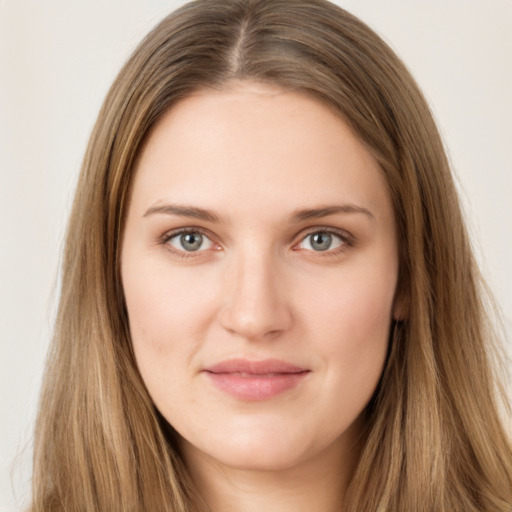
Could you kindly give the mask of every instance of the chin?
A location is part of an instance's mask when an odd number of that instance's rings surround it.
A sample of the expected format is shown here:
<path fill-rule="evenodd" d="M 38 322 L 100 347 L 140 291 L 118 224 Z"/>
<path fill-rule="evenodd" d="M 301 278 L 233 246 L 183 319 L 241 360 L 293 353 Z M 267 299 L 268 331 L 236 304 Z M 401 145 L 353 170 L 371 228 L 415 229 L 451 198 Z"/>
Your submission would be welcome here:
<path fill-rule="evenodd" d="M 251 471 L 274 472 L 287 470 L 297 466 L 308 456 L 300 450 L 294 450 L 290 448 L 283 448 L 282 445 L 278 451 L 275 444 L 269 443 L 264 447 L 252 447 L 248 446 L 242 447 L 232 447 L 223 451 L 212 455 L 216 460 L 224 466 L 243 471 Z"/>
<path fill-rule="evenodd" d="M 306 435 L 291 435 L 290 430 L 266 426 L 268 428 L 248 429 L 244 432 L 240 429 L 236 434 L 227 436 L 224 430 L 216 435 L 210 435 L 207 440 L 202 439 L 197 444 L 182 438 L 181 446 L 185 457 L 190 460 L 203 459 L 205 455 L 213 464 L 244 471 L 281 471 L 293 468 L 312 457 L 318 451 L 326 447 L 308 443 Z"/>

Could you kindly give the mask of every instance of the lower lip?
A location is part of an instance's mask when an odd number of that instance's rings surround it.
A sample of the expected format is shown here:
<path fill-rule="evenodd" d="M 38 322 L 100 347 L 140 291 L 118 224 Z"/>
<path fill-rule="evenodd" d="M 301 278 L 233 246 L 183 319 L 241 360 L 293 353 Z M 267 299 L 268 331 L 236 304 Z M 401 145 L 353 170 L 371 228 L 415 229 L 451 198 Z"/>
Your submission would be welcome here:
<path fill-rule="evenodd" d="M 243 375 L 239 373 L 221 373 L 205 372 L 208 377 L 215 386 L 220 390 L 240 400 L 253 401 L 257 401 L 268 400 L 294 388 L 308 375 L 308 371 L 294 373 L 283 373 L 268 375 L 261 375 L 255 374 L 247 375 Z"/>

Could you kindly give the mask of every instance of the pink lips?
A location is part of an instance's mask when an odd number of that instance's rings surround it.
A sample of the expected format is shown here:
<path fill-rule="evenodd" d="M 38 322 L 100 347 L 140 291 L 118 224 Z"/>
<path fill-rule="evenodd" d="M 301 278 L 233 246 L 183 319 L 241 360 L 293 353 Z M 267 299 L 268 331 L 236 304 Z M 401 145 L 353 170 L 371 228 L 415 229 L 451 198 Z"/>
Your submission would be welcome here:
<path fill-rule="evenodd" d="M 230 359 L 204 369 L 203 371 L 215 386 L 220 390 L 242 400 L 252 401 L 267 400 L 295 387 L 309 374 L 309 370 L 275 359 L 270 359 L 259 361 L 251 361 L 243 359 Z"/>

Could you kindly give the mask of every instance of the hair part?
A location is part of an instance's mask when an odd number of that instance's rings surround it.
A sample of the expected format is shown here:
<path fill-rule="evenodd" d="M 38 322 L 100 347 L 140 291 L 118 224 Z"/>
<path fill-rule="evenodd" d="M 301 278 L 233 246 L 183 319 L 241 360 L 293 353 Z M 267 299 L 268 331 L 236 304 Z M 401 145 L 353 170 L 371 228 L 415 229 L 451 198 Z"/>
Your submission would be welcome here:
<path fill-rule="evenodd" d="M 400 254 L 399 297 L 408 310 L 390 333 L 389 357 L 379 385 L 365 412 L 366 427 L 356 467 L 344 503 L 346 511 L 508 511 L 512 506 L 512 448 L 497 411 L 497 381 L 493 367 L 495 344 L 482 300 L 481 282 L 468 239 L 443 145 L 426 102 L 402 62 L 372 30 L 348 13 L 324 0 L 199 0 L 186 5 L 166 18 L 146 37 L 119 74 L 103 104 L 85 156 L 69 223 L 63 263 L 62 292 L 52 348 L 49 355 L 36 431 L 32 512 L 103 510 L 124 512 L 139 510 L 190 512 L 207 506 L 198 503 L 171 427 L 157 412 L 140 377 L 133 355 L 120 275 L 120 251 L 124 223 L 136 162 L 141 148 L 155 124 L 174 104 L 198 90 L 222 89 L 239 80 L 258 81 L 313 96 L 337 112 L 378 161 L 387 179 L 396 214 Z"/>

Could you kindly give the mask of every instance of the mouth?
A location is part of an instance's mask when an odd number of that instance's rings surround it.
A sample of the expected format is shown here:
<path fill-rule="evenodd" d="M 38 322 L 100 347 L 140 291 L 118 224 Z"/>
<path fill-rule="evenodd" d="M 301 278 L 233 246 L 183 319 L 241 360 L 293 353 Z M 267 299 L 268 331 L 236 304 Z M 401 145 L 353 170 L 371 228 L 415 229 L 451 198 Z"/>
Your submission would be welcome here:
<path fill-rule="evenodd" d="M 204 369 L 203 372 L 214 386 L 220 391 L 240 400 L 247 401 L 257 401 L 268 400 L 296 387 L 306 378 L 311 370 L 279 360 L 271 359 L 252 361 L 244 359 L 230 359 Z"/>

